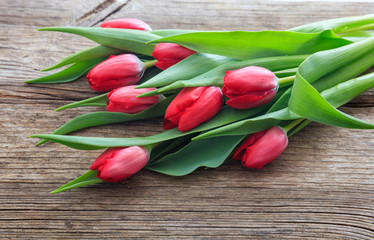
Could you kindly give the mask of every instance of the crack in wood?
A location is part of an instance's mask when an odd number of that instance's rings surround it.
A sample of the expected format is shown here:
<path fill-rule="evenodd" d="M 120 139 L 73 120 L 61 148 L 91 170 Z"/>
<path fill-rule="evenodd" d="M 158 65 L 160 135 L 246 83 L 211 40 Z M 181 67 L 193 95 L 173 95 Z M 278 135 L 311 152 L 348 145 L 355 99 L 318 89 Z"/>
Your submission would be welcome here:
<path fill-rule="evenodd" d="M 87 12 L 79 18 L 76 20 L 78 21 L 82 20 L 105 9 L 117 1 L 115 0 L 105 0 L 105 1 L 99 4 L 91 10 Z"/>
<path fill-rule="evenodd" d="M 114 14 L 118 12 L 132 0 L 128 0 L 128 1 L 120 5 L 116 8 L 114 9 L 102 18 L 96 21 L 92 24 L 89 26 L 91 27 L 102 21 L 104 21 L 109 17 Z"/>
<path fill-rule="evenodd" d="M 126 5 L 131 1 L 129 0 L 106 0 L 99 4 L 91 10 L 87 12 L 77 19 L 77 22 L 83 22 L 87 21 L 89 22 L 83 25 L 89 25 L 87 26 L 91 27 L 102 21 L 103 21 L 112 15 L 119 11 Z M 89 21 L 90 18 L 94 18 L 90 20 Z M 99 19 L 94 19 L 97 18 Z"/>

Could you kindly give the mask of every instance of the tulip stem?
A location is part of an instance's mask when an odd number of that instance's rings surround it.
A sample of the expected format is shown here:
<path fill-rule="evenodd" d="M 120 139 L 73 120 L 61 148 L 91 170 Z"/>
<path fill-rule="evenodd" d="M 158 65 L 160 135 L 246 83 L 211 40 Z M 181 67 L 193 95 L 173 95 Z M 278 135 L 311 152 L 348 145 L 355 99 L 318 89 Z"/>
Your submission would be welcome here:
<path fill-rule="evenodd" d="M 151 152 L 153 148 L 160 144 L 160 142 L 156 142 L 156 143 L 144 145 L 143 147 L 146 148 L 149 153 Z"/>
<path fill-rule="evenodd" d="M 283 127 L 282 128 L 286 131 L 288 132 L 300 123 L 306 119 L 302 118 L 299 118 L 301 119 L 297 119 L 293 121 L 287 125 Z"/>
<path fill-rule="evenodd" d="M 287 86 L 293 83 L 294 81 L 296 76 L 294 76 L 296 75 L 292 76 L 281 78 L 278 79 L 279 86 L 282 87 Z"/>
<path fill-rule="evenodd" d="M 142 62 L 146 65 L 145 66 L 146 69 L 154 66 L 154 64 L 158 61 L 156 60 L 152 60 L 150 61 Z"/>

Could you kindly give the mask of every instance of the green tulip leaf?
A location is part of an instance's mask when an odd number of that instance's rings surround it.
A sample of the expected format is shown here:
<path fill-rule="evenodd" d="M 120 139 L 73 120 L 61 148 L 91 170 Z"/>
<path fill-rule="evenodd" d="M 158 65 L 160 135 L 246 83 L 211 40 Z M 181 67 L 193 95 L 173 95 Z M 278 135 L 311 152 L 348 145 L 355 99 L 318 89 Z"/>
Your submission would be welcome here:
<path fill-rule="evenodd" d="M 339 47 L 352 43 L 349 41 L 341 38 L 331 31 L 325 31 L 321 33 L 303 33 L 284 31 L 264 31 L 256 32 L 234 31 L 232 32 L 201 32 L 189 33 L 167 37 L 151 41 L 150 43 L 170 42 L 178 44 L 198 52 L 216 54 L 242 60 L 265 57 L 277 56 L 296 55 L 311 54 L 320 51 Z"/>
<path fill-rule="evenodd" d="M 156 35 L 146 31 L 127 29 L 106 28 L 86 27 L 48 27 L 39 29 L 41 31 L 54 31 L 75 34 L 85 37 L 95 42 L 104 46 L 110 47 L 141 54 L 148 55 L 152 55 L 153 50 L 154 46 L 145 43 L 151 41 L 161 38 Z"/>
<path fill-rule="evenodd" d="M 93 59 L 80 62 L 78 62 L 67 68 L 59 72 L 31 80 L 25 81 L 25 83 L 36 83 L 40 84 L 59 83 L 64 83 L 73 81 L 77 79 L 88 72 L 88 71 L 96 65 L 106 59 L 104 58 L 96 58 L 98 59 Z"/>
<path fill-rule="evenodd" d="M 145 168 L 168 175 L 177 176 L 181 176 L 189 174 L 199 167 L 204 167 L 215 168 L 221 165 L 228 157 L 237 145 L 240 143 L 244 136 L 227 136 L 223 137 L 219 137 L 211 139 L 206 139 L 194 141 L 191 142 L 178 151 L 165 156 L 159 160 L 152 163 Z"/>
<path fill-rule="evenodd" d="M 319 52 L 312 55 L 308 58 L 299 66 L 298 71 L 299 75 L 303 76 L 310 83 L 314 82 L 323 76 L 347 65 L 365 55 L 369 52 L 374 51 L 374 37 L 358 42 L 354 43 L 338 48 Z"/>
<path fill-rule="evenodd" d="M 130 114 L 115 112 L 100 112 L 88 113 L 77 117 L 69 121 L 56 130 L 51 134 L 66 134 L 78 130 L 90 127 L 105 125 L 110 124 L 119 123 L 150 118 L 156 117 L 163 116 L 167 107 L 170 103 L 174 97 L 169 97 L 145 110 L 139 113 L 134 114 Z M 36 145 L 39 145 L 46 142 L 46 140 L 43 140 Z"/>
<path fill-rule="evenodd" d="M 119 147 L 143 145 L 147 145 L 162 142 L 168 140 L 177 138 L 191 134 L 200 132 L 215 128 L 220 126 L 263 113 L 274 103 L 269 101 L 269 103 L 257 108 L 245 110 L 239 110 L 228 107 L 224 107 L 218 114 L 207 122 L 187 132 L 179 132 L 176 128 L 165 131 L 155 135 L 145 137 L 125 138 L 114 138 L 92 137 L 69 136 L 50 134 L 39 134 L 30 136 L 30 137 L 43 139 L 56 142 L 76 149 L 85 150 L 92 150 L 110 147 Z"/>
<path fill-rule="evenodd" d="M 289 107 L 291 111 L 307 119 L 334 126 L 350 128 L 373 128 L 374 125 L 360 120 L 339 111 L 325 99 L 319 93 L 319 92 L 309 84 L 323 76 L 349 64 L 355 61 L 359 61 L 359 58 L 371 58 L 367 54 L 374 52 L 374 37 L 373 37 L 336 49 L 320 52 L 313 55 L 299 66 L 289 102 Z"/>
<path fill-rule="evenodd" d="M 106 106 L 107 100 L 108 102 L 107 93 L 106 93 L 104 94 L 103 94 L 90 98 L 75 102 L 65 105 L 55 109 L 55 111 L 65 110 L 65 109 L 81 107 L 94 106 Z"/>
<path fill-rule="evenodd" d="M 290 29 L 290 31 L 308 33 L 318 33 L 327 30 L 331 30 L 338 34 L 342 33 L 355 31 L 369 28 L 373 28 L 372 24 L 374 23 L 374 13 L 369 15 L 360 16 L 352 17 L 338 18 L 321 21 L 316 22 L 300 26 Z"/>
<path fill-rule="evenodd" d="M 191 140 L 191 136 L 196 136 L 196 134 L 189 134 L 191 135 L 186 135 L 173 139 L 167 140 L 158 144 L 152 149 L 150 159 L 146 166 L 146 167 L 154 163 L 157 159 L 170 152 L 176 149 Z"/>
<path fill-rule="evenodd" d="M 96 177 L 97 173 L 97 171 L 89 170 L 88 172 L 75 179 L 70 182 L 51 192 L 53 194 L 62 192 L 73 189 L 81 187 L 92 184 L 100 183 L 104 182 L 104 181 Z"/>
<path fill-rule="evenodd" d="M 312 83 L 313 86 L 320 92 L 333 87 L 338 84 L 356 77 L 364 72 L 374 65 L 374 51 L 371 51 L 347 64 L 343 67 L 337 69 L 328 74 L 325 75 Z M 269 110 L 268 112 L 272 112 L 275 111 L 280 110 L 287 107 L 289 100 L 291 96 L 291 88 L 285 92 Z"/>
<path fill-rule="evenodd" d="M 236 122 L 216 129 L 210 131 L 202 134 L 194 138 L 193 140 L 222 136 L 233 135 L 240 135 L 253 133 L 268 129 L 273 126 L 279 125 L 282 121 L 287 120 L 291 120 L 296 119 L 301 117 L 289 111 L 287 107 L 284 109 L 262 115 L 261 116 Z"/>
<path fill-rule="evenodd" d="M 167 37 L 177 35 L 188 33 L 197 32 L 203 32 L 199 30 L 180 29 L 158 29 L 160 30 L 155 30 L 151 31 L 151 33 L 157 35 L 161 37 Z"/>
<path fill-rule="evenodd" d="M 276 71 L 274 71 L 274 74 L 279 78 L 287 77 L 292 76 L 294 76 L 296 74 L 297 70 L 297 68 L 291 68 L 282 70 Z"/>
<path fill-rule="evenodd" d="M 89 60 L 103 57 L 107 57 L 110 55 L 114 55 L 119 54 L 125 52 L 122 50 L 113 48 L 99 45 L 101 46 L 97 46 L 85 49 L 75 53 L 63 59 L 58 63 L 55 65 L 41 71 L 49 71 L 55 69 L 74 63 Z"/>
<path fill-rule="evenodd" d="M 139 86 L 138 88 L 158 87 L 167 85 L 179 80 L 184 79 L 189 79 L 195 77 L 208 71 L 224 63 L 237 61 L 229 58 L 216 55 L 208 54 L 193 54 L 176 64 L 163 71 L 159 74 L 155 76 Z"/>
<path fill-rule="evenodd" d="M 355 42 L 367 39 L 367 38 L 372 37 L 374 36 L 374 30 L 361 30 L 363 31 L 359 31 L 349 32 L 345 34 L 340 35 L 341 37 L 350 41 Z"/>
<path fill-rule="evenodd" d="M 338 110 L 331 104 L 322 96 L 318 92 L 315 88 L 308 83 L 300 74 L 297 74 L 289 103 L 289 109 L 293 112 L 304 118 L 329 125 L 348 128 L 370 129 L 374 128 L 374 124 L 371 124 L 353 117 Z M 347 96 L 341 96 L 342 99 Z M 333 97 L 331 100 L 335 100 Z"/>

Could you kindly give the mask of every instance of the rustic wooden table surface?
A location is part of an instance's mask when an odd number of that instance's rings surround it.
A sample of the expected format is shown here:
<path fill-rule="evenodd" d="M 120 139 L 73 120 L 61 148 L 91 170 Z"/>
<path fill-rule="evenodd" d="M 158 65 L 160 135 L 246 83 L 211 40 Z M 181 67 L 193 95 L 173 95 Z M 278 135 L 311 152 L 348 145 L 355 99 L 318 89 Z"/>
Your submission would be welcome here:
<path fill-rule="evenodd" d="M 101 151 L 78 151 L 52 142 L 38 147 L 33 146 L 39 140 L 27 138 L 30 134 L 49 133 L 76 115 L 101 109 L 96 107 L 66 110 L 61 112 L 53 112 L 55 108 L 74 101 L 94 96 L 84 78 L 69 84 L 43 85 L 27 85 L 22 81 L 45 75 L 38 70 L 51 66 L 70 53 L 95 44 L 80 37 L 61 33 L 38 32 L 36 28 L 48 26 L 95 26 L 104 20 L 125 17 L 139 18 L 149 23 L 154 29 L 165 28 L 185 28 L 211 30 L 243 30 L 284 29 L 314 21 L 344 16 L 367 14 L 374 10 L 374 2 L 347 0 L 343 2 L 327 1 L 266 0 L 262 1 L 234 0 L 208 0 L 202 1 L 188 0 L 168 1 L 144 0 L 93 0 L 89 1 L 69 0 L 64 1 L 52 0 L 0 0 L 0 27 L 1 31 L 0 50 L 0 130 L 1 134 L 0 155 L 0 238 L 7 239 L 21 238 L 28 239 L 109 239 L 116 238 L 207 239 L 374 239 L 374 132 L 369 130 L 347 130 L 314 123 L 292 137 L 288 148 L 277 160 L 260 171 L 248 171 L 235 161 L 213 170 L 199 170 L 185 177 L 171 177 L 146 171 L 118 184 L 101 184 L 54 195 L 49 192 L 85 172 Z M 76 135 L 114 137 L 146 136 L 161 131 L 160 118 L 136 123 L 100 127 L 77 132 Z M 370 90 L 340 109 L 367 121 L 374 122 L 374 90 Z"/>

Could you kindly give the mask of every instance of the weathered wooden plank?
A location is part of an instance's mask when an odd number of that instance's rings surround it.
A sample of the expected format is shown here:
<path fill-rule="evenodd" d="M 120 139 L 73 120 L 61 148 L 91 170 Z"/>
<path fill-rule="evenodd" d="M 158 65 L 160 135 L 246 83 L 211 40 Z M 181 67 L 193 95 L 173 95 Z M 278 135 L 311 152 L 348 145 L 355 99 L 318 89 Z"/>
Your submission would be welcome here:
<path fill-rule="evenodd" d="M 36 71 L 51 65 L 74 51 L 94 45 L 82 38 L 58 33 L 36 32 L 37 27 L 56 25 L 73 25 L 88 26 L 106 19 L 121 17 L 135 17 L 148 21 L 153 28 L 186 28 L 215 30 L 232 29 L 254 30 L 267 29 L 285 29 L 309 22 L 329 18 L 370 13 L 374 2 L 323 2 L 309 1 L 301 4 L 295 1 L 192 1 L 188 0 L 172 1 L 135 0 L 129 1 L 48 1 L 8 1 L 0 3 L 0 26 L 2 30 L 0 45 L 0 133 L 0 166 L 2 170 L 0 181 L 0 238 L 7 239 L 25 238 L 30 239 L 110 239 L 114 238 L 199 239 L 372 239 L 374 235 L 374 156 L 372 131 L 341 129 L 314 123 L 291 138 L 289 147 L 278 159 L 261 171 L 247 171 L 237 162 L 232 162 L 217 169 L 199 170 L 188 176 L 178 178 L 145 171 L 119 184 L 104 184 L 87 187 L 56 195 L 49 195 L 50 191 L 85 172 L 91 163 L 101 151 L 77 151 L 51 142 L 39 147 L 33 146 L 38 140 L 26 137 L 36 133 L 48 133 L 75 116 L 102 108 L 95 107 L 53 112 L 53 109 L 67 103 L 95 95 L 89 88 L 84 78 L 70 84 L 48 85 L 27 85 L 22 81 L 43 75 Z M 161 131 L 161 119 L 86 129 L 75 134 L 84 136 L 125 137 L 149 135 Z M 374 90 L 370 90 L 341 109 L 357 117 L 374 122 L 373 100 Z"/>
<path fill-rule="evenodd" d="M 80 9 L 77 9 L 80 14 L 76 16 L 75 20 L 77 20 L 72 23 L 77 26 L 93 26 L 99 22 L 104 20 L 109 16 L 115 13 L 115 12 L 119 12 L 129 1 L 130 0 L 106 0 L 104 1 L 100 0 L 95 1 L 97 2 L 95 6 L 93 7 L 88 7 L 85 5 L 80 5 Z M 89 2 L 92 4 L 93 2 L 94 1 Z"/>

